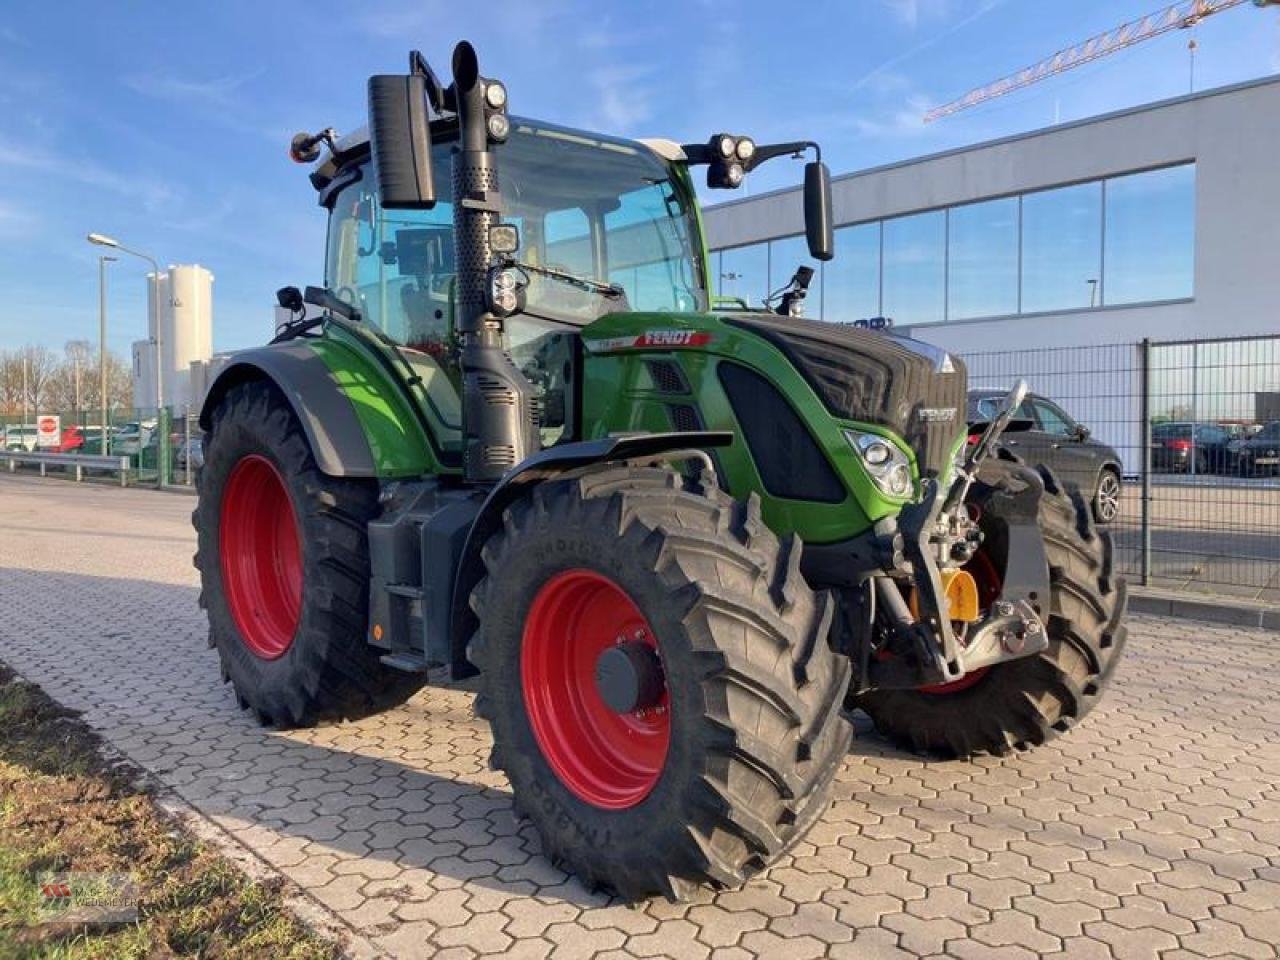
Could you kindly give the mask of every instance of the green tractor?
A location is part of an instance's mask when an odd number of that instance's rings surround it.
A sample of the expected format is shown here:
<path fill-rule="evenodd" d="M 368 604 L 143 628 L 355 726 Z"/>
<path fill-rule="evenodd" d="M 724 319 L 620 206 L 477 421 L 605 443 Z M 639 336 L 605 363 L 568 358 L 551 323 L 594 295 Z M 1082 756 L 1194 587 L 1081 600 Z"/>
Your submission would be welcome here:
<path fill-rule="evenodd" d="M 715 298 L 691 168 L 705 165 L 710 188 L 732 188 L 771 157 L 816 155 L 803 169 L 808 250 L 819 261 L 833 256 L 829 176 L 813 142 L 758 145 L 745 136 L 717 135 L 700 144 L 626 140 L 509 116 L 505 86 L 481 75 L 473 47 L 460 43 L 447 86 L 415 52 L 408 73 L 369 79 L 369 132 L 341 139 L 330 130 L 293 139 L 329 219 L 325 286 L 279 292 L 291 315 L 270 345 L 238 354 L 212 386 L 201 416 L 205 455 L 194 522 L 211 642 L 241 705 L 280 728 L 361 715 L 402 702 L 431 680 L 477 678 L 476 710 L 493 728 L 492 764 L 509 778 L 516 810 L 534 822 L 547 852 L 588 882 L 632 898 L 738 885 L 786 852 L 821 814 L 851 738 L 848 710 L 862 708 L 885 735 L 917 752 L 954 757 L 1027 749 L 1067 729 L 1095 705 L 1124 645 L 1125 586 L 1113 573 L 1111 544 L 1076 491 L 1000 452 L 995 442 L 1020 401 L 1021 384 L 991 423 L 965 423 L 966 373 L 960 360 L 922 342 L 798 316 L 812 270 L 802 268 L 771 309 L 753 310 Z"/>

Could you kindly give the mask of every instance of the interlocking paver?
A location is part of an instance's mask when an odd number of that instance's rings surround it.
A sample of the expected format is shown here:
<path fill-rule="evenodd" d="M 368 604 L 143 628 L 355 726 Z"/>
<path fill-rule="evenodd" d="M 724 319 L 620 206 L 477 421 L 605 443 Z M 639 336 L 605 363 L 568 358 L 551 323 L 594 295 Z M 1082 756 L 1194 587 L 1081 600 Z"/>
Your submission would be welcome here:
<path fill-rule="evenodd" d="M 0 657 L 85 717 L 111 744 L 260 855 L 350 929 L 393 957 L 705 957 L 740 960 L 758 956 L 859 958 L 930 956 L 1014 960 L 1036 956 L 1107 960 L 1135 957 L 1277 957 L 1280 918 L 1280 635 L 1151 618 L 1133 618 L 1129 651 L 1105 703 L 1067 737 L 1027 755 L 930 764 L 892 749 L 859 718 L 859 735 L 835 786 L 833 803 L 815 828 L 777 867 L 739 892 L 699 892 L 689 904 L 622 904 L 587 889 L 545 858 L 531 829 L 514 817 L 505 780 L 487 768 L 488 728 L 474 716 L 472 687 L 428 689 L 402 708 L 355 723 L 282 733 L 258 728 L 221 683 L 198 608 L 187 498 L 2 476 L 0 480 Z M 51 592 L 78 597 L 52 622 L 40 598 Z"/>

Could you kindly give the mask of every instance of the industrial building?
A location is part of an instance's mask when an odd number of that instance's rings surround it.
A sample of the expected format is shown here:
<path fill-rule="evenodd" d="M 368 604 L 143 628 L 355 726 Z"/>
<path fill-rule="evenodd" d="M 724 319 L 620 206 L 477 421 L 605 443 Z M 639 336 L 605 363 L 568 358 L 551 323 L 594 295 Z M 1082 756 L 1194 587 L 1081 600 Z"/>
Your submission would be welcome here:
<path fill-rule="evenodd" d="M 887 316 L 897 329 L 959 351 L 998 349 L 1016 342 L 1048 347 L 1147 337 L 1167 339 L 1276 332 L 1280 274 L 1273 265 L 1280 232 L 1280 177 L 1275 176 L 1280 144 L 1280 78 L 1267 78 L 833 178 L 837 258 L 821 267 L 820 287 L 810 294 L 811 313 L 842 322 Z M 758 301 L 765 291 L 781 286 L 805 258 L 799 188 L 720 203 L 705 212 L 719 292 Z"/>
<path fill-rule="evenodd" d="M 719 292 L 758 304 L 767 291 L 783 285 L 802 261 L 820 268 L 809 298 L 809 314 L 830 321 L 857 322 L 885 318 L 896 330 L 966 356 L 1005 351 L 1280 334 L 1280 272 L 1274 265 L 1280 242 L 1280 122 L 1280 78 L 1269 77 L 833 178 L 837 257 L 823 266 L 806 260 L 799 188 L 739 199 L 708 208 L 705 216 Z M 1164 394 L 1193 394 L 1183 407 L 1199 418 L 1251 419 L 1260 396 L 1280 388 L 1275 364 L 1233 360 L 1231 390 L 1215 387 L 1215 370 L 1223 365 L 1195 355 L 1165 378 L 1184 378 L 1195 387 L 1167 383 Z M 1137 422 L 1136 410 L 1096 414 L 1095 420 Z M 1114 441 L 1131 447 L 1135 438 L 1125 434 Z"/>
<path fill-rule="evenodd" d="M 159 342 L 162 404 L 177 411 L 199 404 L 203 397 L 208 366 L 212 357 L 212 299 L 214 275 L 200 265 L 176 265 L 157 275 L 148 275 L 148 339 L 136 341 L 132 345 L 134 406 L 140 409 L 155 409 L 157 396 L 156 379 L 156 349 Z"/>

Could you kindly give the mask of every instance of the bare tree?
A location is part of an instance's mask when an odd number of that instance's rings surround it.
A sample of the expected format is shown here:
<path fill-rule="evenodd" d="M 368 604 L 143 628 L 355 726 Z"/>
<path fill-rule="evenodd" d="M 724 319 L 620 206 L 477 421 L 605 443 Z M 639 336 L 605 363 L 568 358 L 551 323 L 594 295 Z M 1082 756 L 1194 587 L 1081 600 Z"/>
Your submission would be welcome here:
<path fill-rule="evenodd" d="M 41 345 L 27 345 L 17 350 L 23 389 L 22 404 L 25 412 L 31 415 L 42 412 L 42 406 L 48 401 L 47 390 L 58 364 L 56 356 L 47 348 Z"/>
<path fill-rule="evenodd" d="M 4 350 L 0 352 L 0 414 L 12 414 L 20 412 L 22 404 L 22 365 L 17 351 Z"/>
<path fill-rule="evenodd" d="M 78 414 L 100 409 L 100 384 L 97 350 L 88 341 L 74 340 L 66 343 L 65 356 L 61 358 L 43 346 L 29 345 L 13 350 L 0 350 L 0 413 L 11 416 L 25 414 L 30 418 L 38 413 Z M 119 356 L 107 352 L 107 405 L 118 410 L 129 410 L 133 406 L 131 365 Z"/>
<path fill-rule="evenodd" d="M 96 407 L 97 385 L 97 354 L 91 344 L 84 340 L 71 340 L 66 345 L 64 358 L 50 376 L 46 391 L 45 405 L 49 410 L 78 413 Z"/>

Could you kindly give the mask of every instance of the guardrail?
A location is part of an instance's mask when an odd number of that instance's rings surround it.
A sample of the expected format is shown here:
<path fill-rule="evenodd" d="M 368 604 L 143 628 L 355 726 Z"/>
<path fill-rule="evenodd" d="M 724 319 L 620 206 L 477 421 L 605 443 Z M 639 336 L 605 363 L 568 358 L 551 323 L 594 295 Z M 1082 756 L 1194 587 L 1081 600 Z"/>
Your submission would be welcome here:
<path fill-rule="evenodd" d="M 95 469 L 119 473 L 121 487 L 127 486 L 128 476 L 132 468 L 130 457 L 122 456 L 70 454 L 13 451 L 0 451 L 0 462 L 7 462 L 11 473 L 15 472 L 18 464 L 39 464 L 41 476 L 46 476 L 48 466 L 74 468 L 76 482 L 82 481 L 84 469 Z"/>

